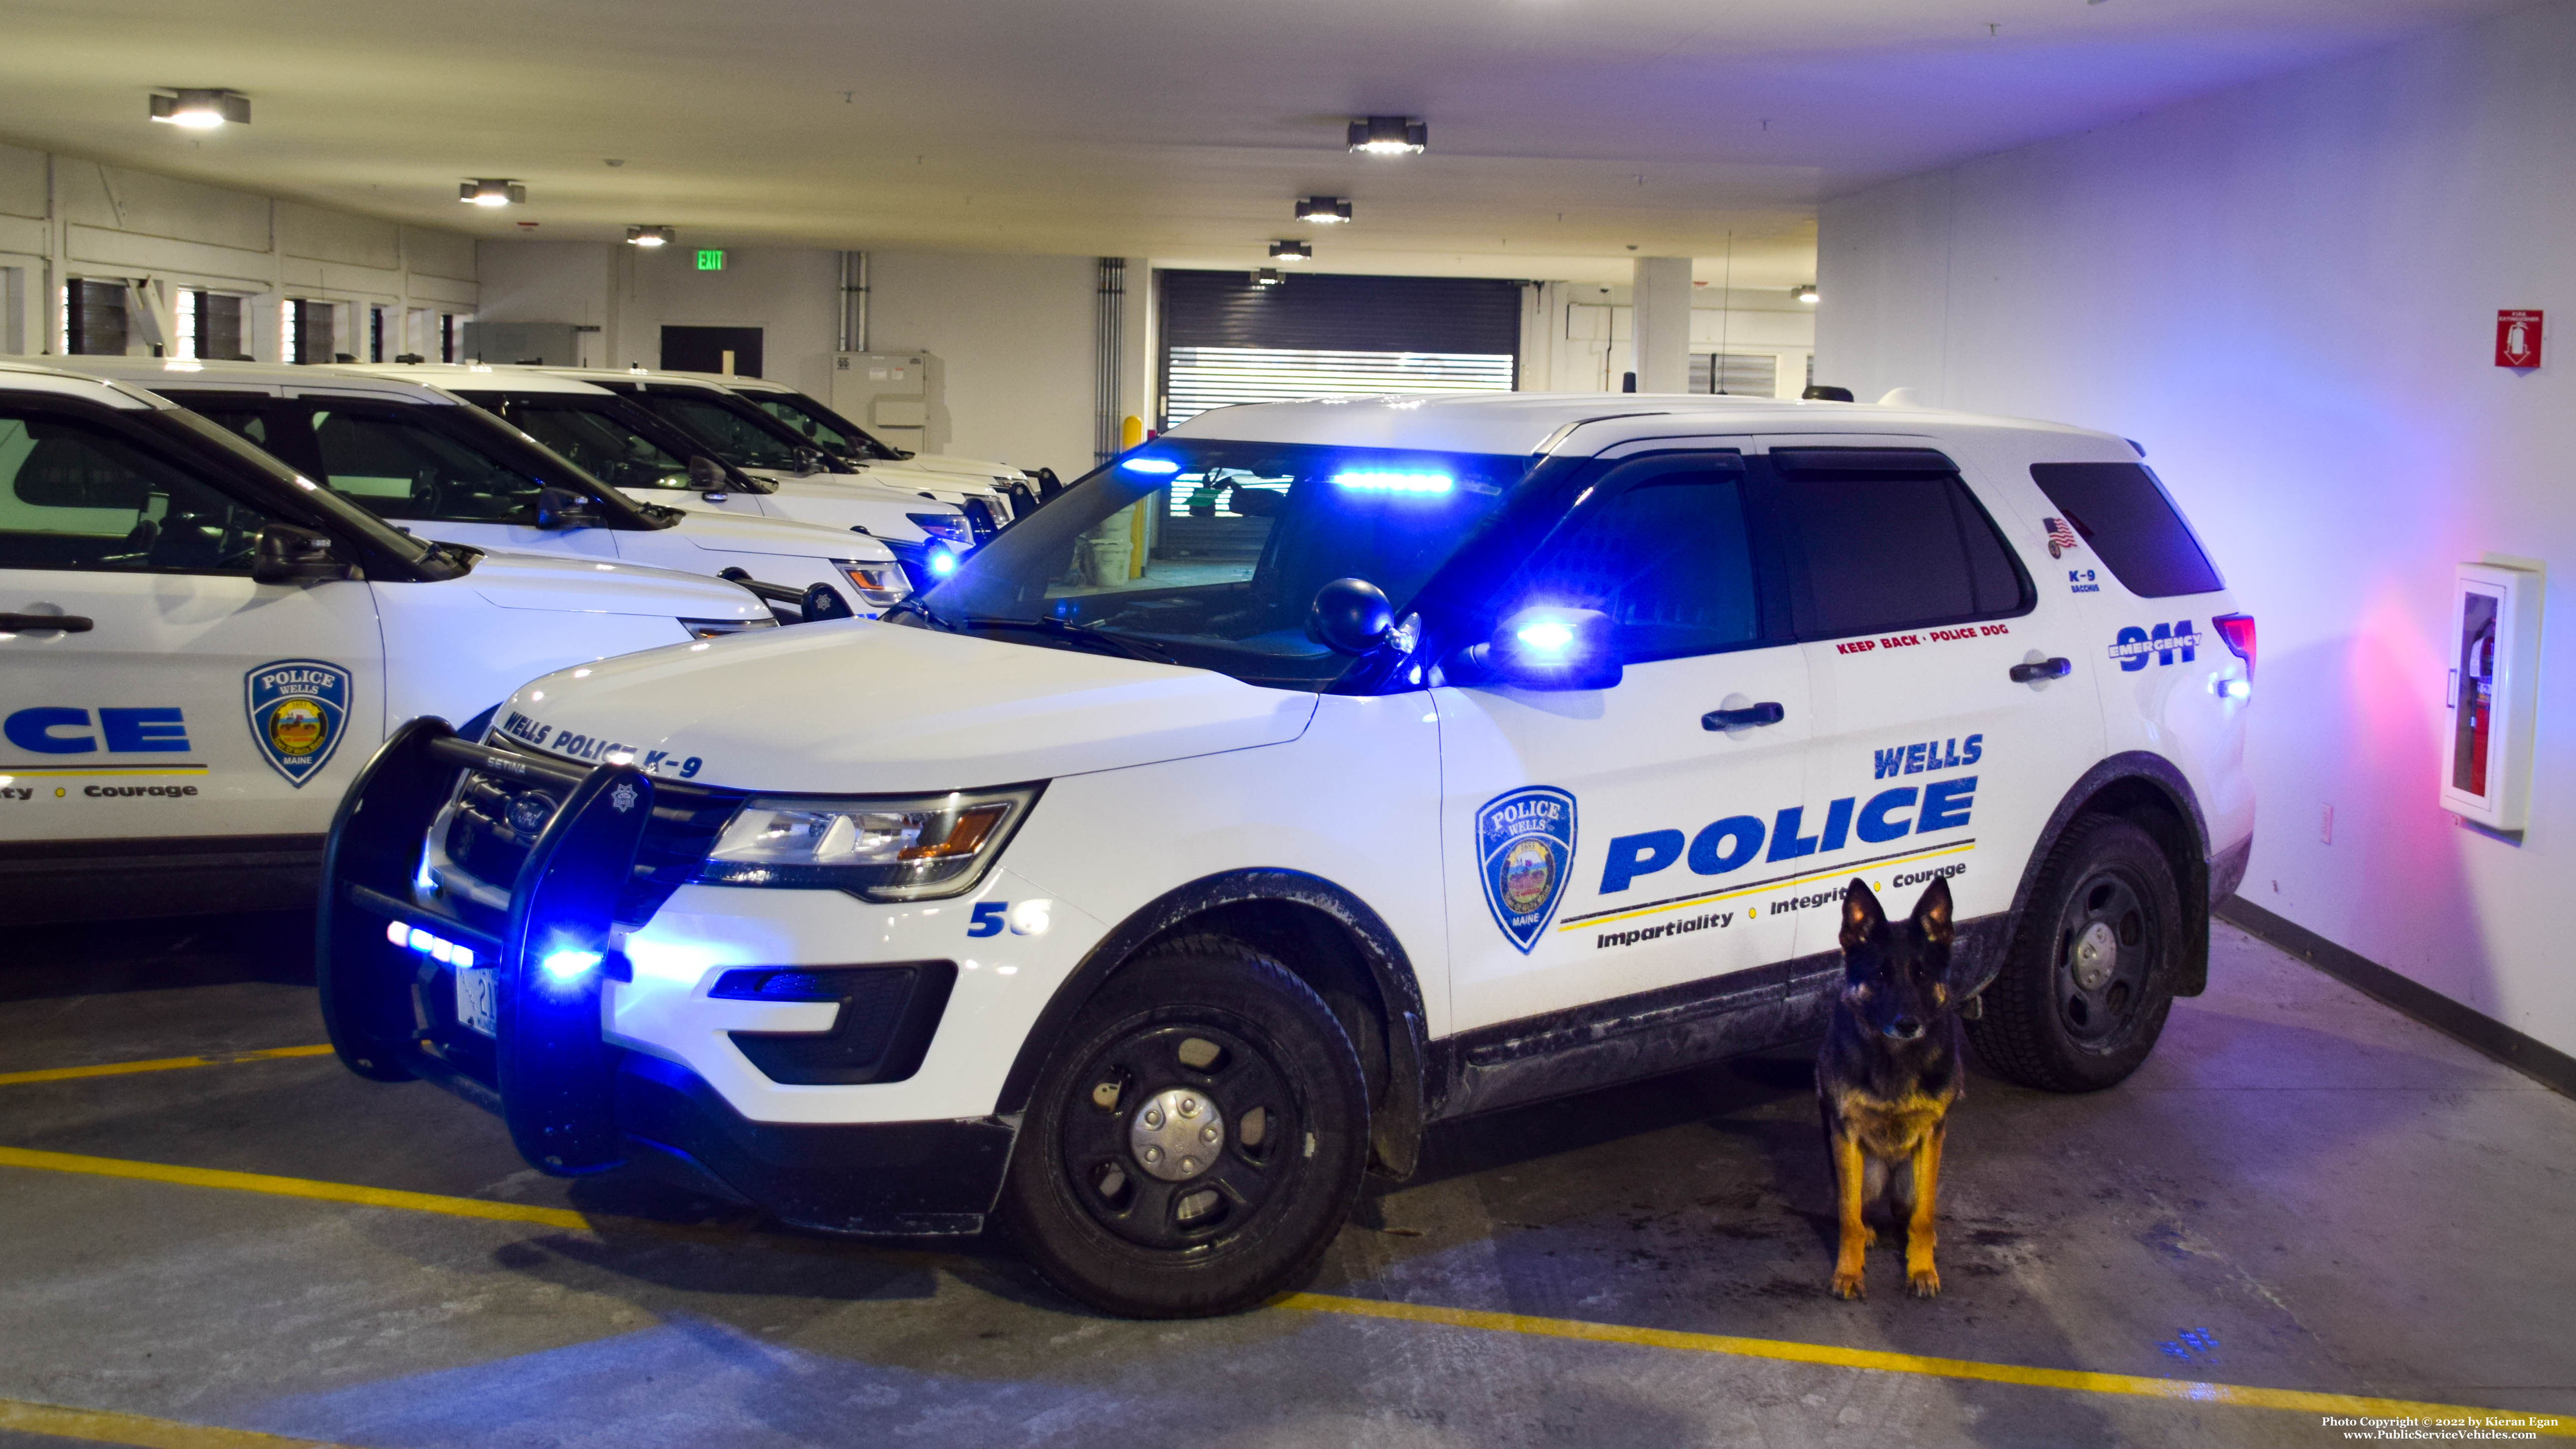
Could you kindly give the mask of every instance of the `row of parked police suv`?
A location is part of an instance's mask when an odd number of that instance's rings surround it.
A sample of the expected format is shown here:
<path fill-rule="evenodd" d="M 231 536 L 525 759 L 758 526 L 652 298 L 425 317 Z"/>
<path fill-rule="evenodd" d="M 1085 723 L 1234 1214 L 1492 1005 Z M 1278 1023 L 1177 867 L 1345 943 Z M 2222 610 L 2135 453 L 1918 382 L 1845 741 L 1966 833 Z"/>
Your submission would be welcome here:
<path fill-rule="evenodd" d="M 1853 877 L 1904 899 L 1946 880 L 1959 918 L 1954 990 L 1976 1000 L 1970 1034 L 1995 1072 L 2053 1091 L 2112 1086 L 2152 1050 L 2173 998 L 2203 989 L 2210 909 L 2243 875 L 2254 817 L 2241 757 L 2256 641 L 2205 550 L 2132 444 L 2074 428 L 1880 407 L 1656 396 L 1354 399 L 1206 412 L 1004 521 L 922 588 L 787 629 L 740 587 L 404 526 L 330 469 L 120 386 L 0 373 L 0 577 L 8 593 L 7 849 L 177 861 L 289 848 L 333 804 L 319 904 L 321 1002 L 341 1059 L 369 1078 L 432 1080 L 499 1109 L 526 1159 L 551 1174 L 644 1169 L 826 1232 L 931 1236 L 1000 1227 L 1064 1291 L 1107 1312 L 1168 1317 L 1239 1309 L 1296 1282 L 1322 1255 L 1369 1170 L 1406 1177 L 1430 1124 L 1791 1042 L 1818 1032 L 1840 988 L 1837 902 Z M 1180 543 L 1131 580 L 1081 566 L 1098 525 L 1141 501 Z M 571 602 L 582 569 L 628 591 L 616 607 Z M 30 467 L 71 441 L 114 463 Z"/>

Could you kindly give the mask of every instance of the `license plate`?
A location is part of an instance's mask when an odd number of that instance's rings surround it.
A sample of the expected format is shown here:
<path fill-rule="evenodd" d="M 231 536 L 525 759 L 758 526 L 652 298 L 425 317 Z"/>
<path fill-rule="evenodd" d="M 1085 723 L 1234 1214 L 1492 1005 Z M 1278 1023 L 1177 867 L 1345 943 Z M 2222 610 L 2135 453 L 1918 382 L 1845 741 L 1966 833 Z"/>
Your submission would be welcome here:
<path fill-rule="evenodd" d="M 498 970 L 493 968 L 477 968 L 455 971 L 456 1015 L 460 1024 L 487 1036 L 497 1036 Z"/>

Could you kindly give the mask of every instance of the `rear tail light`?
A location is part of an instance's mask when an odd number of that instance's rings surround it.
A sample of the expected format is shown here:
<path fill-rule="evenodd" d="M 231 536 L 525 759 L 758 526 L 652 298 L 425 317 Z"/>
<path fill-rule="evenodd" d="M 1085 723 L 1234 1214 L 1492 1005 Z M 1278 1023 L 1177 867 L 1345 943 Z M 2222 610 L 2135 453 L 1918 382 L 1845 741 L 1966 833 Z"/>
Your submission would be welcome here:
<path fill-rule="evenodd" d="M 2256 622 L 2252 616 L 2243 614 L 2230 614 L 2214 618 L 2212 623 L 2229 649 L 2244 663 L 2249 681 L 2255 669 L 2257 646 Z"/>

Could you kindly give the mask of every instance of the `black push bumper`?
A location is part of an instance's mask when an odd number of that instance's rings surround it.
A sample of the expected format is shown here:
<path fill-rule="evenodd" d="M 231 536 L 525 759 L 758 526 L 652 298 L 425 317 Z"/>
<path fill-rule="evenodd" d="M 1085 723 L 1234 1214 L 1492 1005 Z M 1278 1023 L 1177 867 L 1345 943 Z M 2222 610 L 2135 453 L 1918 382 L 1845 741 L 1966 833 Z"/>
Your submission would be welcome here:
<path fill-rule="evenodd" d="M 462 741 L 439 719 L 403 725 L 364 768 L 341 805 L 324 854 L 317 960 L 322 1009 L 334 1048 L 352 1071 L 379 1080 L 428 1079 L 500 1114 L 524 1159 L 549 1175 L 576 1176 L 633 1164 L 812 1227 L 844 1232 L 916 1234 L 974 1232 L 997 1197 L 1015 1129 L 1000 1119 L 816 1126 L 752 1123 L 685 1068 L 611 1045 L 602 1038 L 604 982 L 632 977 L 614 942 L 617 911 L 654 817 L 654 780 L 630 765 L 583 766 Z M 561 797 L 511 883 L 507 915 L 469 910 L 414 886 L 426 837 L 468 769 Z M 491 1033 L 459 1018 L 459 971 L 491 971 Z"/>

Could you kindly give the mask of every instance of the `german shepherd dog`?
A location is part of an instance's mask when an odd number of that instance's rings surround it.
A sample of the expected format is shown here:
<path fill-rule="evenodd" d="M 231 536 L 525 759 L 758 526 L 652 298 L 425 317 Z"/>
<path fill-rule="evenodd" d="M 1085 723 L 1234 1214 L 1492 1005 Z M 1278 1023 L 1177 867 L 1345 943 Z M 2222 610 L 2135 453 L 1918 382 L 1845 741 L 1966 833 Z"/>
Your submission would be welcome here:
<path fill-rule="evenodd" d="M 1891 925 L 1870 887 L 1854 878 L 1845 894 L 1841 934 L 1847 972 L 1815 1073 L 1827 1145 L 1833 1162 L 1839 1213 L 1839 1252 L 1830 1287 L 1839 1298 L 1856 1299 L 1864 1295 L 1864 1256 L 1877 1234 L 1863 1222 L 1864 1209 L 1885 1192 L 1906 1223 L 1906 1278 L 1913 1296 L 1929 1299 L 1941 1290 L 1934 1258 L 1936 1197 L 1948 1111 L 1964 1092 L 1961 1026 L 1947 978 L 1953 932 L 1952 902 L 1945 880 L 1936 880 L 1923 892 L 1909 921 Z"/>

